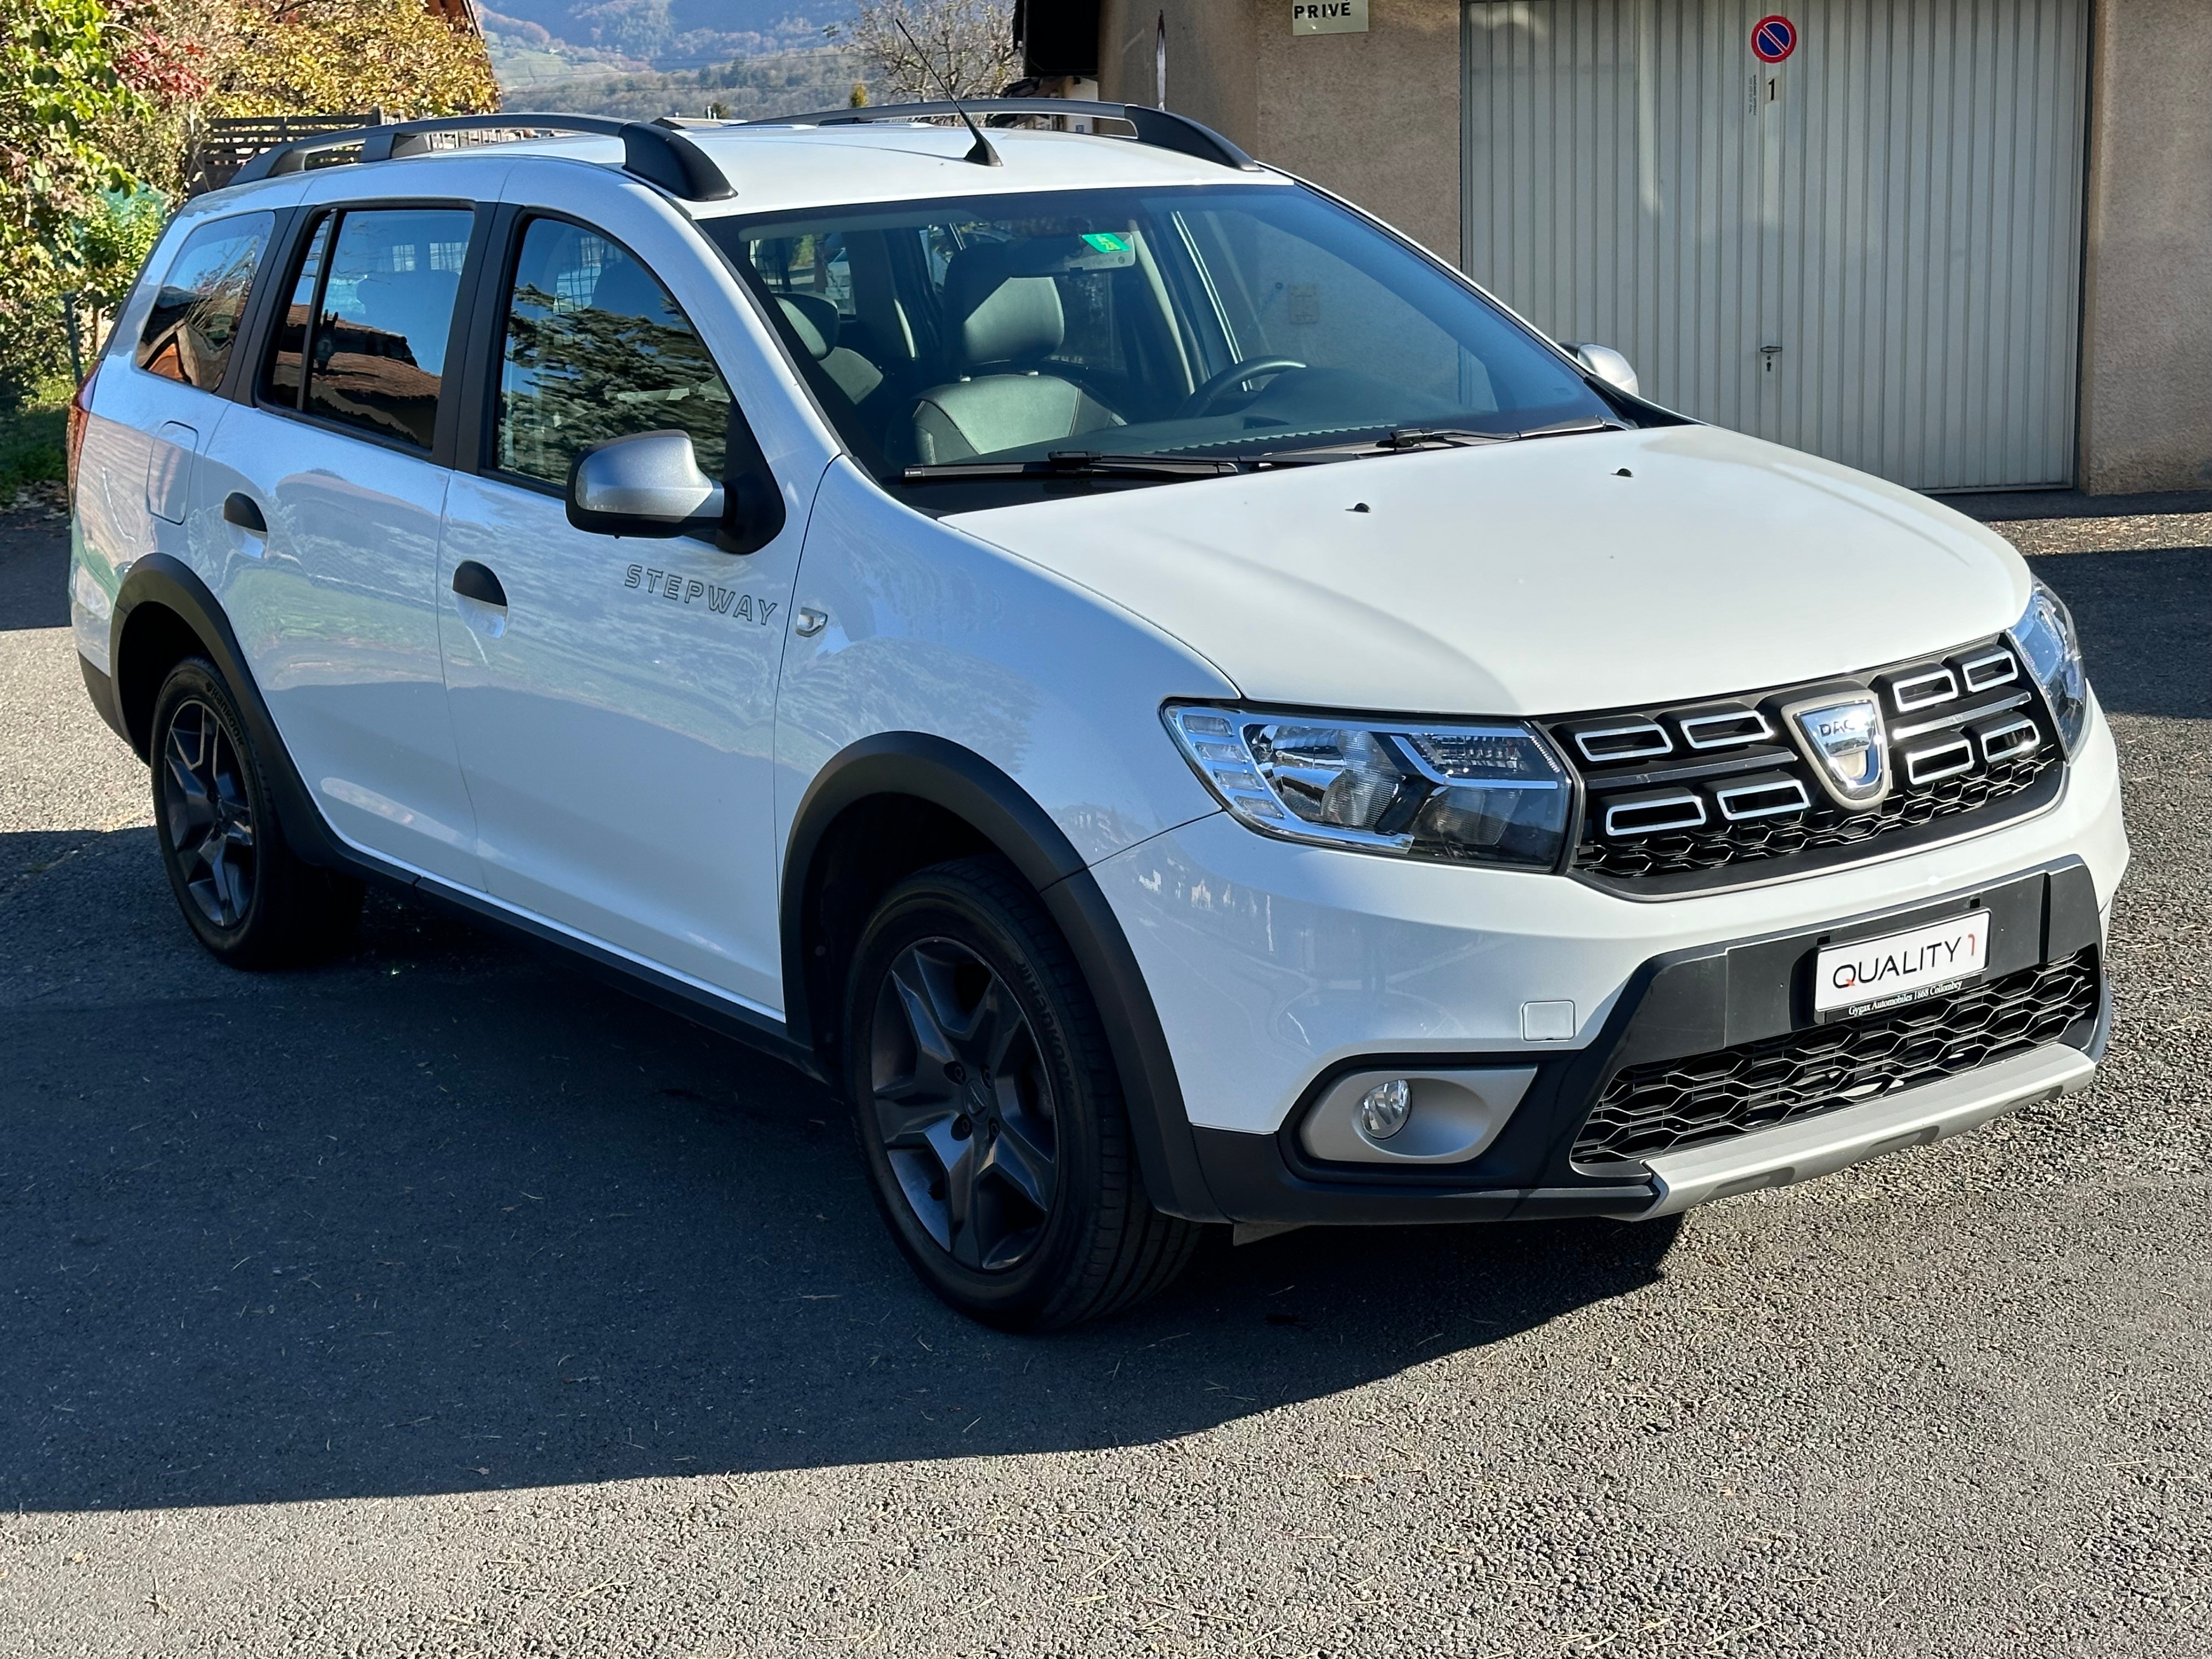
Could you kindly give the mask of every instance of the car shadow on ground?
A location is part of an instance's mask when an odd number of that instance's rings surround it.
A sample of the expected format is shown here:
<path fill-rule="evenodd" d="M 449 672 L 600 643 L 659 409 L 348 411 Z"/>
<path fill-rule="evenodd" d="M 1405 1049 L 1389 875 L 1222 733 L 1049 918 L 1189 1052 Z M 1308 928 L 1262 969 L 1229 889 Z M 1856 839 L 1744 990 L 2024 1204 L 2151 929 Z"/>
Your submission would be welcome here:
<path fill-rule="evenodd" d="M 1491 1342 L 1652 1280 L 1674 1230 L 1601 1224 L 1295 1233 L 1234 1250 L 1217 1241 L 1169 1295 L 1120 1319 L 1048 1338 L 1012 1337 L 967 1323 L 919 1289 L 874 1214 L 837 1102 L 798 1073 L 553 963 L 488 940 L 418 906 L 374 899 L 362 948 L 327 968 L 288 975 L 188 975 L 163 996 L 32 994 L 0 1011 L 0 1255 L 12 1293 L 0 1362 L 0 1504 L 52 1511 L 412 1493 L 1158 1443 Z M 78 855 L 148 931 L 192 950 L 167 903 L 148 830 L 116 832 Z"/>

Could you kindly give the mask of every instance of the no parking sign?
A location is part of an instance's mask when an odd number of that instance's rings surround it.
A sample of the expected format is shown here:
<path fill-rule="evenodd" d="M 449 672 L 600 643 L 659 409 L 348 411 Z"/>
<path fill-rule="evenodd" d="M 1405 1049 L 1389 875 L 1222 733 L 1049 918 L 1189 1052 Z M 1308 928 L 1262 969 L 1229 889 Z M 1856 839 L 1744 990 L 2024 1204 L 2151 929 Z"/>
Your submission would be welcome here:
<path fill-rule="evenodd" d="M 1796 50 L 1799 36 L 1796 25 L 1787 16 L 1771 15 L 1759 20 L 1752 31 L 1751 42 L 1753 52 L 1761 61 L 1770 64 L 1781 64 Z"/>

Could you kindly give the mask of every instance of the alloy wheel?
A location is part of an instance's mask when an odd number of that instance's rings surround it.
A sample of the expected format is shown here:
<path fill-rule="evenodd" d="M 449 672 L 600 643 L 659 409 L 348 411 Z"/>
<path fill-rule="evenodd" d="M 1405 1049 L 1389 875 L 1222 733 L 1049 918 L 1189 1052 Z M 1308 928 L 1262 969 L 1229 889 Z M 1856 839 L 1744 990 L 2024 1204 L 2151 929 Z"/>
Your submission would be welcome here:
<path fill-rule="evenodd" d="M 1057 1116 L 1051 1079 L 1030 1021 L 1009 984 L 975 951 L 949 939 L 932 938 L 911 945 L 896 957 L 878 991 L 872 1036 L 870 1083 L 877 1133 L 900 1188 L 922 1228 L 954 1261 L 970 1269 L 1000 1272 L 1020 1264 L 1042 1239 L 1058 1183 Z"/>
<path fill-rule="evenodd" d="M 162 753 L 161 799 L 168 837 L 190 896 L 205 919 L 219 929 L 234 929 L 245 921 L 252 899 L 255 872 L 255 829 L 240 754 L 213 708 L 200 700 L 181 702 L 169 726 Z"/>

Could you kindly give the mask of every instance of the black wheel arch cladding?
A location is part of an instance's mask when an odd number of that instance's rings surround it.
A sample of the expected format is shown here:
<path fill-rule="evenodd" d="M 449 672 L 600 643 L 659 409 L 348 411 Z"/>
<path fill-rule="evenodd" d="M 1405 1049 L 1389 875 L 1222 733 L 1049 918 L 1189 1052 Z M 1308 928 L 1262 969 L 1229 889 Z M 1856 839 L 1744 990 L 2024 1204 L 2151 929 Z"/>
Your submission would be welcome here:
<path fill-rule="evenodd" d="M 840 948 L 849 945 L 866 918 L 830 915 L 835 896 L 829 889 L 839 827 L 854 814 L 904 799 L 927 836 L 959 825 L 972 837 L 966 845 L 946 845 L 944 856 L 991 850 L 1004 855 L 1036 891 L 1073 952 L 1097 1004 L 1123 1091 L 1140 1170 L 1152 1204 L 1170 1214 L 1207 1223 L 1224 1219 L 1205 1183 L 1172 1059 L 1152 996 L 1125 936 L 1096 880 L 1060 827 L 1009 775 L 970 749 L 933 734 L 903 732 L 875 734 L 848 746 L 817 772 L 796 811 L 786 850 L 781 910 L 787 1029 L 834 1067 L 838 1062 L 834 1027 L 842 1000 Z"/>
<path fill-rule="evenodd" d="M 155 553 L 135 561 L 121 585 L 112 617 L 110 656 L 113 702 L 123 732 L 142 760 L 149 760 L 153 712 L 163 681 L 176 661 L 188 655 L 203 655 L 213 664 L 229 690 L 254 750 L 283 834 L 292 850 L 307 864 L 349 871 L 356 863 L 343 854 L 315 808 L 281 737 L 221 604 L 196 574 L 172 556 Z"/>

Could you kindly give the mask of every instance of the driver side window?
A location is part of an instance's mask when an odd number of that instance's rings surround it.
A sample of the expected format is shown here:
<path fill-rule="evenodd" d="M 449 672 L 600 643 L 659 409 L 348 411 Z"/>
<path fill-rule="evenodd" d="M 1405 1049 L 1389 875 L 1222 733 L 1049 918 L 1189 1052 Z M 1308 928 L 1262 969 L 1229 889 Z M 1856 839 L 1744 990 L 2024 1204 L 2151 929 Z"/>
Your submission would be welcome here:
<path fill-rule="evenodd" d="M 526 225 L 508 299 L 501 376 L 495 464 L 502 471 L 565 489 L 572 463 L 585 450 L 611 437 L 676 428 L 690 434 L 701 470 L 712 478 L 725 476 L 732 398 L 727 386 L 692 325 L 668 292 L 634 254 L 606 236 L 566 222 L 540 218 Z"/>

